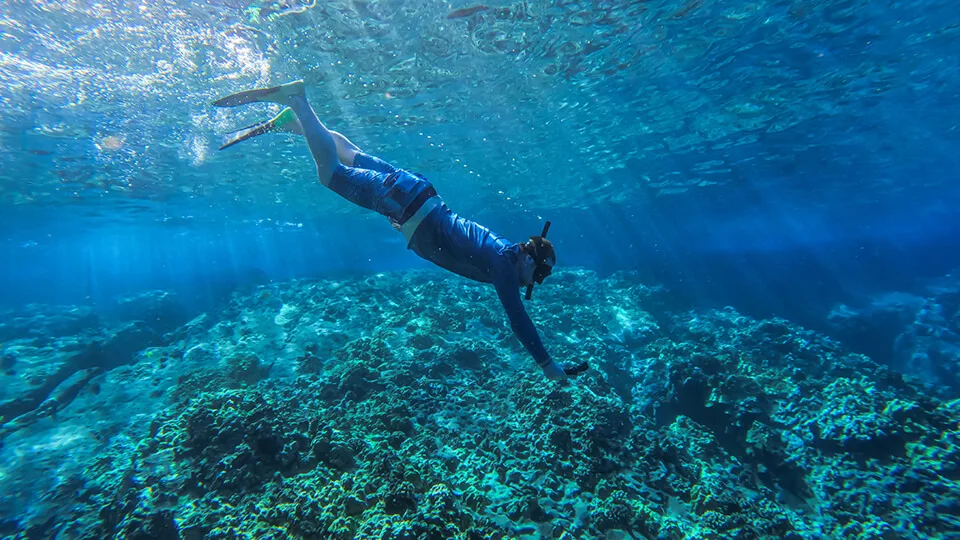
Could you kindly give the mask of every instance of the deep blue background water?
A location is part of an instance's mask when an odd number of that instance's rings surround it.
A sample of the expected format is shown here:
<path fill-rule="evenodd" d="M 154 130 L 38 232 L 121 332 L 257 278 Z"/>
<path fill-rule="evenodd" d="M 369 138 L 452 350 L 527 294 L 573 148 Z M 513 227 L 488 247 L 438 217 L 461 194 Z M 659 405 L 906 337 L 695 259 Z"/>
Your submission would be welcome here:
<path fill-rule="evenodd" d="M 817 327 L 835 302 L 854 301 L 879 292 L 915 289 L 926 280 L 960 267 L 960 224 L 940 199 L 905 205 L 898 201 L 817 212 L 788 202 L 708 199 L 695 194 L 606 208 L 602 215 L 590 210 L 564 212 L 551 218 L 561 264 L 587 267 L 603 274 L 626 269 L 638 271 L 648 283 L 665 284 L 691 305 L 729 305 L 758 316 L 778 315 Z M 405 249 L 401 238 L 382 220 L 345 216 L 342 229 L 327 230 L 316 220 L 282 226 L 271 223 L 230 223 L 157 226 L 100 224 L 75 227 L 47 216 L 7 218 L 0 267 L 3 306 L 12 307 L 30 302 L 65 304 L 106 304 L 117 297 L 155 288 L 174 290 L 193 302 L 198 310 L 213 308 L 236 288 L 276 280 L 333 276 L 344 273 L 425 268 L 429 265 Z M 520 241 L 537 223 L 522 223 L 492 210 L 481 222 Z"/>

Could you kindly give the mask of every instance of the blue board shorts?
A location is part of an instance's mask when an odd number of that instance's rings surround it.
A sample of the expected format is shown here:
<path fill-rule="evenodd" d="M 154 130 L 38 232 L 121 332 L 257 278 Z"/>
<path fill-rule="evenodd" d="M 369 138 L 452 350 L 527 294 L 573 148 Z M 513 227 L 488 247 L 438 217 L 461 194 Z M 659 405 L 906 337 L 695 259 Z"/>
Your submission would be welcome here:
<path fill-rule="evenodd" d="M 385 216 L 398 225 L 402 225 L 413 216 L 428 199 L 437 196 L 436 190 L 426 178 L 418 174 L 399 169 L 380 159 L 363 153 L 357 153 L 352 167 L 341 165 L 334 171 L 328 187 L 343 197 L 358 205 L 375 211 Z"/>

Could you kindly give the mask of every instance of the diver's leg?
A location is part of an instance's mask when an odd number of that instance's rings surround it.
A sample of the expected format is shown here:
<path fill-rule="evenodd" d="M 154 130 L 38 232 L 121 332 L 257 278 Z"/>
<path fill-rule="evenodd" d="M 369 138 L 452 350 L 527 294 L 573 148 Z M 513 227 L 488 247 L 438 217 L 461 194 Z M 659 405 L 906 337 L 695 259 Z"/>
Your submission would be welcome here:
<path fill-rule="evenodd" d="M 342 135 L 328 130 L 319 119 L 306 99 L 303 81 L 295 81 L 280 86 L 242 91 L 214 101 L 213 105 L 220 107 L 234 107 L 257 102 L 269 102 L 284 105 L 290 108 L 296 116 L 296 122 L 282 122 L 288 131 L 301 132 L 306 139 L 317 167 L 319 180 L 324 185 L 354 203 L 389 216 L 394 214 L 396 201 L 382 201 L 388 189 L 392 186 L 395 179 L 388 181 L 388 177 L 398 169 L 377 158 L 362 153 L 359 148 Z M 268 122 L 270 129 L 263 129 L 266 124 L 258 124 L 241 131 L 241 136 L 226 146 L 279 127 L 276 122 L 288 111 L 283 111 L 278 117 Z"/>
<path fill-rule="evenodd" d="M 365 154 L 344 136 L 337 132 L 326 130 L 334 143 L 336 155 L 340 162 L 333 170 L 329 180 L 323 184 L 342 197 L 359 206 L 375 211 L 395 220 L 402 210 L 398 202 L 386 196 L 397 179 L 393 175 L 398 171 L 393 166 L 375 157 Z M 309 139 L 307 126 L 300 117 L 304 134 Z M 315 143 L 311 143 L 311 150 Z M 317 120 L 318 125 L 323 125 Z"/>
<path fill-rule="evenodd" d="M 388 182 L 389 175 L 376 171 L 340 165 L 333 173 L 331 180 L 327 187 L 342 197 L 357 205 L 380 213 L 389 216 L 388 212 L 393 209 L 390 205 L 391 201 L 385 200 L 385 196 L 392 182 Z"/>
<path fill-rule="evenodd" d="M 333 137 L 336 145 L 338 158 L 343 165 L 350 167 L 354 167 L 354 159 L 357 154 L 361 152 L 359 148 L 343 135 L 335 131 L 330 131 Z"/>
<path fill-rule="evenodd" d="M 392 165 L 374 156 L 366 154 L 362 152 L 357 152 L 354 158 L 354 166 L 360 168 L 372 170 L 388 174 L 395 173 L 398 169 Z"/>
<path fill-rule="evenodd" d="M 302 79 L 279 86 L 242 91 L 216 100 L 213 105 L 219 107 L 234 107 L 257 102 L 267 102 L 280 104 L 289 107 L 295 114 L 305 137 L 317 167 L 319 180 L 325 186 L 329 185 L 334 171 L 340 166 L 338 156 L 336 143 L 330 131 L 322 124 L 306 99 L 305 88 Z"/>
<path fill-rule="evenodd" d="M 338 172 L 339 162 L 345 166 L 387 174 L 397 172 L 396 168 L 384 161 L 364 153 L 354 144 L 340 133 L 327 129 L 318 118 L 303 95 L 291 97 L 287 102 L 298 118 L 302 132 L 307 141 L 316 163 L 321 184 L 330 187 L 331 177 Z"/>
<path fill-rule="evenodd" d="M 289 97 L 286 103 L 296 115 L 309 148 L 316 164 L 320 183 L 329 187 L 334 171 L 340 167 L 336 143 L 332 134 L 321 122 L 306 99 L 304 94 Z"/>
<path fill-rule="evenodd" d="M 376 171 L 389 174 L 397 171 L 396 167 L 374 156 L 365 153 L 343 135 L 335 131 L 331 131 L 337 146 L 338 159 L 343 165 Z"/>

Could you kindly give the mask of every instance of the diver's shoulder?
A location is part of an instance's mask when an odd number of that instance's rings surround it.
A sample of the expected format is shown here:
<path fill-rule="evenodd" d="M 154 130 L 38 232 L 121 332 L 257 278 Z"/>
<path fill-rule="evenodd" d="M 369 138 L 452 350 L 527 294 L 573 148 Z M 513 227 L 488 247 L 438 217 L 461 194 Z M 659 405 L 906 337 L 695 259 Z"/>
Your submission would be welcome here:
<path fill-rule="evenodd" d="M 520 247 L 518 243 L 512 242 L 505 238 L 498 236 L 493 232 L 491 239 L 492 239 L 497 253 L 500 258 L 511 264 L 515 263 L 519 257 Z"/>

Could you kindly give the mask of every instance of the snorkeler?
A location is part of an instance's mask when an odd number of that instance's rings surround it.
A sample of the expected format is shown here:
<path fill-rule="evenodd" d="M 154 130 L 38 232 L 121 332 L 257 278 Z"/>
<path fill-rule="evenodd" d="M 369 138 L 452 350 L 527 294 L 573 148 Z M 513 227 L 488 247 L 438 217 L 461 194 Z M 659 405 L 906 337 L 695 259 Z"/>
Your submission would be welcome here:
<path fill-rule="evenodd" d="M 556 261 L 553 245 L 546 238 L 550 222 L 546 223 L 541 234 L 522 244 L 512 243 L 476 223 L 463 218 L 452 212 L 441 199 L 430 182 L 420 175 L 400 169 L 362 151 L 344 136 L 325 128 L 307 101 L 303 81 L 297 81 L 276 87 L 239 92 L 215 101 L 213 106 L 232 107 L 258 102 L 276 103 L 286 107 L 275 118 L 238 130 L 220 149 L 268 132 L 283 131 L 300 134 L 305 137 L 317 168 L 320 183 L 353 203 L 386 216 L 406 239 L 408 247 L 421 257 L 445 269 L 476 281 L 493 284 L 506 311 L 514 332 L 549 379 L 560 380 L 587 370 L 587 363 L 564 369 L 551 359 L 522 303 L 519 288 L 526 287 L 526 299 L 531 299 L 534 283 L 541 284 L 551 273 Z"/>

